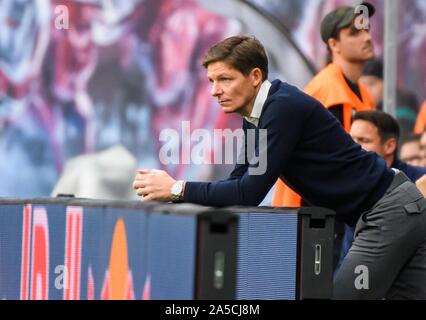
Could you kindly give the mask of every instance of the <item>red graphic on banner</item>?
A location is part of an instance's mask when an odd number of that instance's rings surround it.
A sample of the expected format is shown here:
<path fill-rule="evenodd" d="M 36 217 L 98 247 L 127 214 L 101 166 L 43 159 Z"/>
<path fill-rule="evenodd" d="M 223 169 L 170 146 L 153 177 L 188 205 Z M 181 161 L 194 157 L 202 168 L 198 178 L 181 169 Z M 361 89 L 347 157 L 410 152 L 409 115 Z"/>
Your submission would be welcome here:
<path fill-rule="evenodd" d="M 133 276 L 131 270 L 129 270 L 128 275 L 127 286 L 126 295 L 126 299 L 129 300 L 135 300 L 135 295 L 133 287 Z"/>
<path fill-rule="evenodd" d="M 65 264 L 68 276 L 64 292 L 64 300 L 78 300 L 80 297 L 80 278 L 81 264 L 83 217 L 83 207 L 71 207 L 67 207 L 66 216 L 66 230 L 65 253 Z"/>
<path fill-rule="evenodd" d="M 150 275 L 148 273 L 144 287 L 142 300 L 150 300 L 151 283 L 150 279 Z"/>
<path fill-rule="evenodd" d="M 49 240 L 48 223 L 46 209 L 42 207 L 35 207 L 33 216 L 32 241 L 31 285 L 31 300 L 48 300 L 49 280 Z"/>
<path fill-rule="evenodd" d="M 88 275 L 87 292 L 87 299 L 90 300 L 94 300 L 95 294 L 95 288 L 93 276 L 92 270 L 91 266 L 89 266 Z"/>
<path fill-rule="evenodd" d="M 49 300 L 49 281 L 50 259 L 49 227 L 47 211 L 45 207 L 37 206 L 33 208 L 30 203 L 23 208 L 21 268 L 20 299 L 25 300 Z M 109 263 L 102 271 L 104 278 L 100 283 L 102 287 L 99 297 L 96 297 L 96 284 L 91 264 L 88 268 L 86 286 L 88 300 L 100 299 L 105 300 L 135 300 L 136 298 L 133 275 L 129 262 L 126 226 L 123 218 L 119 218 L 115 224 L 110 250 Z M 63 300 L 76 300 L 81 299 L 81 275 L 83 236 L 83 219 L 84 207 L 66 207 L 65 230 L 64 263 L 65 271 L 63 295 Z M 146 278 L 141 299 L 149 300 L 151 287 L 149 274 Z"/>
<path fill-rule="evenodd" d="M 110 284 L 110 280 L 109 271 L 107 271 L 105 275 L 105 279 L 103 285 L 101 293 L 101 300 L 111 300 Z"/>
<path fill-rule="evenodd" d="M 21 277 L 20 298 L 22 300 L 28 300 L 29 282 L 30 256 L 31 227 L 31 219 L 32 209 L 31 204 L 27 204 L 29 205 L 24 206 L 23 215 L 23 221 L 22 244 L 21 267 Z"/>
<path fill-rule="evenodd" d="M 128 256 L 127 237 L 124 220 L 119 218 L 115 226 L 111 249 L 109 268 L 106 273 L 101 293 L 101 300 L 135 300 L 135 297 L 132 273 L 128 265 Z"/>

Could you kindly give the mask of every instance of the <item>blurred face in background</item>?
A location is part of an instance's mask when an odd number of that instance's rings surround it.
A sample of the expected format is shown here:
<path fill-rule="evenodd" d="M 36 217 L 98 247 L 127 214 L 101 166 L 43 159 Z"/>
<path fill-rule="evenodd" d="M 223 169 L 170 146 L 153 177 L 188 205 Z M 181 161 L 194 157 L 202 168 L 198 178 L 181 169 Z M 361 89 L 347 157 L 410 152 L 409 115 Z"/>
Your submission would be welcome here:
<path fill-rule="evenodd" d="M 356 143 L 360 144 L 363 149 L 367 151 L 375 152 L 379 155 L 383 157 L 384 156 L 384 152 L 382 144 L 377 127 L 376 127 L 371 123 L 367 121 L 361 120 L 357 120 L 353 122 L 351 127 L 350 134 L 353 139 Z"/>
<path fill-rule="evenodd" d="M 363 149 L 367 151 L 375 152 L 380 156 L 384 158 L 388 166 L 391 166 L 394 158 L 394 154 L 396 149 L 396 142 L 394 138 L 391 138 L 386 141 L 382 141 L 381 137 L 380 137 L 378 128 L 372 123 L 368 121 L 362 120 L 355 120 L 351 127 L 350 134 L 352 138 L 356 143 L 360 144 Z"/>
<path fill-rule="evenodd" d="M 360 78 L 359 82 L 363 84 L 367 89 L 370 94 L 374 104 L 376 107 L 381 103 L 383 99 L 384 85 L 384 81 L 380 78 L 375 76 L 369 75 L 364 75 Z"/>
<path fill-rule="evenodd" d="M 420 143 L 417 139 L 416 141 L 409 141 L 401 145 L 400 152 L 400 160 L 410 165 L 417 166 L 422 166 L 423 162 L 421 161 L 423 160 L 421 154 Z"/>
<path fill-rule="evenodd" d="M 374 58 L 374 48 L 371 35 L 369 30 L 361 29 L 357 29 L 353 22 L 350 27 L 343 28 L 339 31 L 339 35 L 338 39 L 329 39 L 329 45 L 332 51 L 334 56 L 338 56 L 344 60 L 353 63 L 363 63 Z"/>

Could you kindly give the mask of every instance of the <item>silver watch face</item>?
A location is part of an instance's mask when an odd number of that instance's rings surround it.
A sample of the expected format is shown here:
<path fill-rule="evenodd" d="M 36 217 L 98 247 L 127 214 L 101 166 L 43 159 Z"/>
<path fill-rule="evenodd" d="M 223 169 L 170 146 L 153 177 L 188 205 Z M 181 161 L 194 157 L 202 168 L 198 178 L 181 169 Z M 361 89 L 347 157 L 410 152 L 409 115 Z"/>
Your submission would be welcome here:
<path fill-rule="evenodd" d="M 180 195 L 180 194 L 182 190 L 182 183 L 179 181 L 177 181 L 172 187 L 171 193 L 174 195 Z"/>

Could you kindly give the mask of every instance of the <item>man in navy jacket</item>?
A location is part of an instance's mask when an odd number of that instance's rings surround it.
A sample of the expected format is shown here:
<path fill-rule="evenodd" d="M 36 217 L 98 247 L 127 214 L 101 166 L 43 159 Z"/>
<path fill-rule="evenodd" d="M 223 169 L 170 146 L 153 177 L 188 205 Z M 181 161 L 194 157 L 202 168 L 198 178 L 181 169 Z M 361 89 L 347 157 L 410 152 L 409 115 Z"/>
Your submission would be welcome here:
<path fill-rule="evenodd" d="M 133 186 L 144 200 L 181 201 L 211 206 L 258 205 L 279 177 L 312 205 L 330 208 L 336 211 L 336 217 L 351 226 L 356 226 L 353 249 L 346 257 L 335 279 L 334 294 L 336 299 L 426 298 L 426 206 L 425 199 L 413 183 L 402 173 L 388 168 L 384 160 L 375 154 L 363 151 L 344 130 L 336 118 L 316 100 L 294 87 L 279 80 L 268 82 L 268 60 L 262 44 L 253 37 L 237 36 L 223 40 L 209 49 L 203 63 L 212 86 L 211 94 L 217 99 L 224 113 L 238 113 L 244 117 L 243 127 L 244 133 L 253 130 L 259 133 L 266 131 L 266 139 L 255 140 L 254 154 L 249 154 L 247 145 L 254 142 L 247 138 L 243 155 L 246 161 L 238 163 L 228 179 L 215 182 L 193 182 L 177 181 L 163 171 L 142 169 L 136 175 Z M 358 283 L 359 270 L 364 271 L 368 280 Z M 266 170 L 260 174 L 255 169 L 261 166 L 262 158 L 266 163 Z M 260 159 L 258 163 L 253 163 L 256 153 Z"/>

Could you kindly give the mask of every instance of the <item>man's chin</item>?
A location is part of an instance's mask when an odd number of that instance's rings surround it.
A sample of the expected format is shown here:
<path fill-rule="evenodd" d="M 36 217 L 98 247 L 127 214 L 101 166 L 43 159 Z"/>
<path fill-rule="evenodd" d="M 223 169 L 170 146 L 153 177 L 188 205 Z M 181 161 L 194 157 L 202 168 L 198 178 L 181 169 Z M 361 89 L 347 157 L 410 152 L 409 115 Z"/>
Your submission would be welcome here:
<path fill-rule="evenodd" d="M 222 107 L 224 106 L 221 107 L 223 112 L 227 114 L 233 113 L 234 111 L 232 108 L 228 107 Z"/>
<path fill-rule="evenodd" d="M 376 57 L 375 53 L 374 52 L 374 51 L 366 55 L 364 59 L 362 60 L 365 62 L 371 61 L 375 59 Z"/>

